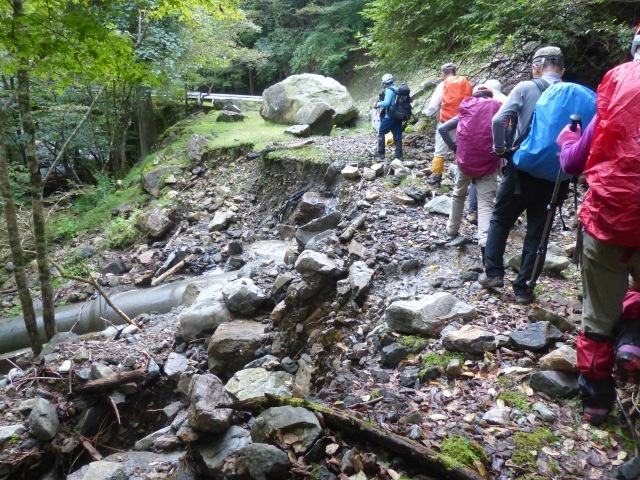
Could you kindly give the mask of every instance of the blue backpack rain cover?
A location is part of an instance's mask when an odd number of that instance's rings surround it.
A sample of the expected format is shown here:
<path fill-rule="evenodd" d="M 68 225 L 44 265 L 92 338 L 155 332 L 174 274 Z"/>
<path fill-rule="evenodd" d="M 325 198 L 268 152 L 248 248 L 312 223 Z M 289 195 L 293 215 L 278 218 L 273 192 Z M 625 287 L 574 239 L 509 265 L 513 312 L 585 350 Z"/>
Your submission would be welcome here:
<path fill-rule="evenodd" d="M 581 116 L 583 128 L 587 126 L 596 113 L 596 94 L 591 90 L 578 84 L 566 82 L 561 82 L 549 86 L 542 94 L 536 104 L 529 133 L 516 152 L 513 158 L 513 163 L 518 169 L 538 178 L 556 181 L 560 167 L 559 159 L 560 149 L 556 144 L 556 140 L 561 130 L 571 122 L 570 117 L 573 113 Z M 563 181 L 571 177 L 564 173 Z"/>

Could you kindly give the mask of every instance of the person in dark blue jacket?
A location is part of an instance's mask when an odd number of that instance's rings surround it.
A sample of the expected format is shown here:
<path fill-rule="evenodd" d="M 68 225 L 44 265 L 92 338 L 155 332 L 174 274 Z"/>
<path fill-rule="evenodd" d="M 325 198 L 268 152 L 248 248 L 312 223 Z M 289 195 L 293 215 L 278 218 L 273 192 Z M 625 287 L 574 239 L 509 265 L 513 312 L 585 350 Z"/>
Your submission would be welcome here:
<path fill-rule="evenodd" d="M 378 135 L 377 155 L 380 160 L 385 160 L 385 136 L 388 132 L 392 132 L 395 148 L 395 158 L 402 159 L 403 155 L 402 146 L 402 121 L 391 118 L 386 112 L 394 110 L 397 93 L 396 87 L 393 85 L 394 79 L 391 74 L 384 74 L 381 83 L 384 88 L 383 92 L 380 96 L 380 100 L 376 104 L 376 108 L 381 108 L 380 115 L 381 120 Z"/>

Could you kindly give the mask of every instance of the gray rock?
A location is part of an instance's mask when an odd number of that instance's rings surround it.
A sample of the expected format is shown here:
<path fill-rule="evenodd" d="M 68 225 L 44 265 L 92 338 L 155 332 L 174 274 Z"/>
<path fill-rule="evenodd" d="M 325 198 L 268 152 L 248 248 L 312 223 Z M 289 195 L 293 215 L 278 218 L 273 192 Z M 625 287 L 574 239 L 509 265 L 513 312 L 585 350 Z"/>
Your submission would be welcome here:
<path fill-rule="evenodd" d="M 333 230 L 326 230 L 326 231 L 319 233 L 311 238 L 307 243 L 305 247 L 306 250 L 311 250 L 322 253 L 329 251 L 333 251 L 335 246 L 340 242 L 338 238 Z"/>
<path fill-rule="evenodd" d="M 180 313 L 179 317 L 181 333 L 185 340 L 189 341 L 193 340 L 202 334 L 214 332 L 220 324 L 232 321 L 232 316 L 225 304 L 222 291 L 223 285 L 219 284 L 214 284 L 201 291 L 192 306 Z"/>
<path fill-rule="evenodd" d="M 557 314 L 538 306 L 533 306 L 529 312 L 528 319 L 533 322 L 538 321 L 547 321 L 563 332 L 571 332 L 577 327 L 569 320 L 560 315 Z"/>
<path fill-rule="evenodd" d="M 540 418 L 544 421 L 550 423 L 554 423 L 557 419 L 557 415 L 547 407 L 543 402 L 537 402 L 532 405 L 532 410 L 537 413 Z"/>
<path fill-rule="evenodd" d="M 220 478 L 220 474 L 225 463 L 243 453 L 248 445 L 251 444 L 250 432 L 240 427 L 233 425 L 224 434 L 224 435 L 205 440 L 204 439 L 193 444 L 193 449 L 200 454 L 207 469 L 208 474 L 215 478 Z"/>
<path fill-rule="evenodd" d="M 195 283 L 190 283 L 186 286 L 183 294 L 181 300 L 181 305 L 185 307 L 191 307 L 195 302 L 202 291 L 198 285 L 199 284 Z"/>
<path fill-rule="evenodd" d="M 13 437 L 22 435 L 27 429 L 21 424 L 16 424 L 14 425 L 9 425 L 0 427 L 0 446 Z"/>
<path fill-rule="evenodd" d="M 260 323 L 248 320 L 239 320 L 234 322 L 221 324 L 211 338 L 208 347 L 208 363 L 211 370 L 217 373 L 223 374 L 229 377 L 239 370 L 247 363 L 253 359 L 257 350 L 261 343 L 265 327 Z"/>
<path fill-rule="evenodd" d="M 189 361 L 185 356 L 175 352 L 171 352 L 168 356 L 167 360 L 164 366 L 164 374 L 168 377 L 173 381 L 177 383 L 179 380 L 181 375 L 186 372 L 189 367 Z"/>
<path fill-rule="evenodd" d="M 186 154 L 189 160 L 195 163 L 199 163 L 203 156 L 207 152 L 208 146 L 208 142 L 205 138 L 199 135 L 195 134 L 189 138 L 187 143 L 186 150 Z"/>
<path fill-rule="evenodd" d="M 161 194 L 161 191 L 165 184 L 164 180 L 171 175 L 180 171 L 180 167 L 175 165 L 171 166 L 161 166 L 141 176 L 141 185 L 144 190 L 155 198 L 159 198 Z"/>
<path fill-rule="evenodd" d="M 566 372 L 550 371 L 539 371 L 534 374 L 530 381 L 530 386 L 533 390 L 541 392 L 546 394 L 553 398 L 566 397 L 578 393 L 578 385 L 577 376 Z"/>
<path fill-rule="evenodd" d="M 282 224 L 278 224 L 277 226 L 276 224 L 276 229 L 280 238 L 284 240 L 290 240 L 294 237 L 296 232 L 296 228 L 294 226 L 290 225 Z"/>
<path fill-rule="evenodd" d="M 640 457 L 632 457 L 631 459 L 622 465 L 617 469 L 616 475 L 616 479 L 623 480 L 637 480 L 640 476 Z"/>
<path fill-rule="evenodd" d="M 237 221 L 237 217 L 236 213 L 230 210 L 218 210 L 215 214 L 213 219 L 208 225 L 208 232 L 220 231 L 224 230 L 232 223 Z"/>
<path fill-rule="evenodd" d="M 212 374 L 206 374 L 202 375 L 193 375 L 188 394 L 190 401 L 190 405 L 188 411 L 190 427 L 196 430 L 217 433 L 222 432 L 228 429 L 233 415 L 233 410 L 228 408 L 216 408 L 218 404 L 225 404 L 230 403 L 231 399 L 226 392 L 222 383 L 219 378 Z"/>
<path fill-rule="evenodd" d="M 458 359 L 453 359 L 449 361 L 449 362 L 446 368 L 446 372 L 448 377 L 454 378 L 460 376 L 463 372 L 463 367 L 461 361 Z"/>
<path fill-rule="evenodd" d="M 291 76 L 263 91 L 263 102 L 260 114 L 264 119 L 277 123 L 291 125 L 297 123 L 296 116 L 301 107 L 313 102 L 324 101 L 335 111 L 334 119 L 335 125 L 341 125 L 356 118 L 359 113 L 355 103 L 344 86 L 339 83 L 332 78 L 314 74 L 302 74 Z"/>
<path fill-rule="evenodd" d="M 385 368 L 396 368 L 401 361 L 407 357 L 409 353 L 407 349 L 403 346 L 397 343 L 393 343 L 382 348 L 381 355 L 381 365 Z"/>
<path fill-rule="evenodd" d="M 357 261 L 350 266 L 348 279 L 352 294 L 353 294 L 354 298 L 359 299 L 363 297 L 367 292 L 374 273 L 373 269 L 370 269 L 365 262 Z"/>
<path fill-rule="evenodd" d="M 266 410 L 258 416 L 251 430 L 251 437 L 254 442 L 263 443 L 268 442 L 278 430 L 297 454 L 306 452 L 313 444 L 323 431 L 315 415 L 311 412 L 303 408 L 299 407 L 283 406 L 285 407 L 273 407 Z"/>
<path fill-rule="evenodd" d="M 169 217 L 170 211 L 162 206 L 160 205 L 153 205 L 143 210 L 136 218 L 136 226 L 144 233 L 150 237 L 156 239 L 164 237 L 169 230 L 173 227 L 173 223 Z"/>
<path fill-rule="evenodd" d="M 162 436 L 171 432 L 171 426 L 167 426 L 163 428 L 152 433 L 137 441 L 134 445 L 134 450 L 141 451 L 150 451 L 155 441 Z"/>
<path fill-rule="evenodd" d="M 404 192 L 406 195 L 412 198 L 417 202 L 421 202 L 425 200 L 427 195 L 426 191 L 416 186 L 410 186 L 405 189 Z"/>
<path fill-rule="evenodd" d="M 376 171 L 370 168 L 366 167 L 364 167 L 362 174 L 363 178 L 368 181 L 374 181 L 377 176 L 377 175 Z"/>
<path fill-rule="evenodd" d="M 546 254 L 543 270 L 549 273 L 558 274 L 565 270 L 571 263 L 570 259 L 565 257 L 561 257 L 548 253 Z M 519 253 L 506 260 L 506 265 L 519 272 L 521 261 L 521 254 Z"/>
<path fill-rule="evenodd" d="M 342 176 L 346 179 L 349 180 L 356 180 L 361 177 L 360 176 L 360 172 L 357 166 L 346 165 L 341 171 Z"/>
<path fill-rule="evenodd" d="M 96 461 L 89 464 L 87 471 L 82 478 L 82 480 L 125 480 L 129 478 L 129 476 L 125 470 L 125 466 L 119 463 L 103 461 Z"/>
<path fill-rule="evenodd" d="M 91 246 L 83 246 L 77 254 L 78 258 L 83 260 L 89 258 L 90 258 L 94 255 L 95 251 L 93 247 Z"/>
<path fill-rule="evenodd" d="M 108 378 L 116 374 L 115 370 L 110 366 L 95 362 L 91 366 L 91 373 L 93 378 L 96 379 Z"/>
<path fill-rule="evenodd" d="M 336 228 L 342 219 L 342 215 L 340 211 L 336 210 L 324 216 L 311 221 L 299 228 L 298 229 L 295 236 L 298 243 L 302 248 L 305 248 L 310 239 L 319 233 Z"/>
<path fill-rule="evenodd" d="M 230 380 L 226 384 L 225 388 L 231 396 L 240 401 L 249 399 L 262 397 L 267 393 L 287 397 L 291 396 L 292 387 L 294 379 L 294 375 L 281 371 L 268 371 L 263 368 L 248 368 L 236 372 Z"/>
<path fill-rule="evenodd" d="M 314 191 L 308 191 L 303 194 L 298 203 L 298 212 L 297 216 L 299 221 L 305 224 L 315 219 L 323 217 L 330 210 L 336 207 L 337 203 L 336 199 L 332 199 L 325 197 Z"/>
<path fill-rule="evenodd" d="M 259 480 L 286 479 L 292 477 L 289 473 L 290 463 L 288 455 L 283 451 L 272 445 L 261 443 L 253 443 L 248 445 L 245 451 L 245 464 L 251 478 L 255 480 Z"/>
<path fill-rule="evenodd" d="M 458 330 L 447 332 L 442 338 L 442 344 L 447 350 L 464 352 L 476 354 L 481 354 L 487 351 L 494 351 L 498 348 L 499 344 L 498 340 L 495 335 L 475 325 L 466 325 Z"/>
<path fill-rule="evenodd" d="M 510 418 L 508 409 L 497 407 L 489 410 L 483 416 L 483 420 L 492 425 L 507 426 L 510 422 Z"/>
<path fill-rule="evenodd" d="M 446 292 L 441 292 L 426 296 L 414 301 L 395 301 L 386 309 L 385 320 L 391 329 L 400 333 L 433 335 L 438 333 L 453 320 L 466 320 L 474 318 L 477 314 L 473 307 L 457 300 L 454 296 Z"/>
<path fill-rule="evenodd" d="M 258 310 L 263 306 L 266 301 L 266 296 L 262 290 L 254 284 L 252 280 L 248 278 L 241 278 L 226 284 L 223 288 L 222 292 L 225 304 L 231 312 L 235 312 L 248 317 L 255 315 Z"/>
<path fill-rule="evenodd" d="M 577 363 L 577 351 L 567 345 L 564 345 L 544 356 L 540 360 L 540 370 L 553 370 L 571 372 L 578 372 Z"/>
<path fill-rule="evenodd" d="M 544 349 L 552 342 L 564 339 L 562 333 L 555 327 L 548 322 L 535 322 L 527 326 L 526 330 L 513 332 L 509 334 L 510 339 L 518 349 L 537 351 Z"/>
<path fill-rule="evenodd" d="M 412 205 L 416 203 L 415 199 L 401 192 L 400 192 L 393 194 L 392 200 L 395 204 L 402 205 Z"/>
<path fill-rule="evenodd" d="M 312 132 L 311 127 L 306 124 L 301 125 L 293 125 L 285 129 L 285 133 L 292 135 L 298 138 L 305 138 L 310 136 Z"/>
<path fill-rule="evenodd" d="M 325 254 L 308 250 L 303 251 L 295 262 L 295 268 L 299 273 L 306 274 L 317 274 L 322 276 L 335 277 L 341 276 L 345 271 L 344 262 L 338 258 L 331 258 Z"/>
<path fill-rule="evenodd" d="M 216 122 L 225 122 L 229 123 L 234 122 L 241 122 L 245 120 L 247 116 L 241 113 L 229 110 L 222 110 L 216 119 Z"/>
<path fill-rule="evenodd" d="M 334 116 L 335 112 L 328 103 L 321 100 L 319 101 L 313 101 L 306 104 L 296 113 L 296 120 L 298 124 L 305 124 L 309 125 L 313 135 L 330 135 L 334 125 Z"/>
<path fill-rule="evenodd" d="M 56 408 L 52 403 L 45 399 L 41 398 L 35 398 L 33 403 L 31 412 L 28 418 L 28 424 L 31 435 L 41 440 L 46 441 L 50 440 L 56 435 L 59 425 L 59 421 Z"/>
<path fill-rule="evenodd" d="M 451 210 L 451 201 L 450 197 L 446 196 L 437 196 L 428 202 L 424 207 L 425 211 L 432 213 L 436 213 L 444 215 L 449 215 Z"/>

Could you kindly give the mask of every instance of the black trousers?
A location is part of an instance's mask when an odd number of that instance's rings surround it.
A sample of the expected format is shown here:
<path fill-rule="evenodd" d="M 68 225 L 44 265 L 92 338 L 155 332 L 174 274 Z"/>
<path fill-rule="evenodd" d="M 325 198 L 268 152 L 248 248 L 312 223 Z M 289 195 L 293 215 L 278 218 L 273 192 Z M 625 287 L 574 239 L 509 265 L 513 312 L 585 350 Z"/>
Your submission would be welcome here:
<path fill-rule="evenodd" d="M 525 237 L 522 249 L 522 257 L 520 269 L 517 279 L 513 283 L 513 288 L 516 294 L 525 294 L 528 290 L 526 283 L 531 278 L 547 215 L 547 208 L 552 197 L 555 184 L 554 182 L 533 177 L 517 169 L 509 164 L 497 191 L 496 201 L 490 222 L 485 250 L 485 271 L 488 277 L 504 277 L 504 254 L 510 230 L 515 224 L 519 216 L 525 211 L 527 224 Z M 568 187 L 568 180 L 561 185 L 559 198 L 564 200 Z"/>

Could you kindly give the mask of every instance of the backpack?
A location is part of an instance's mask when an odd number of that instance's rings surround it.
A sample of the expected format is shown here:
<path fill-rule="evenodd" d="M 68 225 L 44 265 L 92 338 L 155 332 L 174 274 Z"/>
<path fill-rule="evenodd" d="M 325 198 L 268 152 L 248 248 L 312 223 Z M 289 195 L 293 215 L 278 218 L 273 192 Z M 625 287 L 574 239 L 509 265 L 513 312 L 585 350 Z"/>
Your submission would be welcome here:
<path fill-rule="evenodd" d="M 556 142 L 559 133 L 570 121 L 570 116 L 575 113 L 581 116 L 584 129 L 596 114 L 596 93 L 581 85 L 568 82 L 561 82 L 552 85 L 545 89 L 536 103 L 528 133 L 513 156 L 513 163 L 515 167 L 535 177 L 551 181 L 556 181 L 560 168 L 559 158 L 560 150 Z M 563 174 L 562 179 L 567 180 L 571 176 Z M 537 87 L 542 89 L 536 81 Z"/>
<path fill-rule="evenodd" d="M 455 76 L 448 78 L 444 81 L 442 99 L 440 111 L 440 122 L 443 123 L 458 115 L 458 109 L 461 102 L 464 98 L 471 97 L 473 88 L 465 76 Z"/>
<path fill-rule="evenodd" d="M 410 89 L 407 84 L 402 84 L 397 87 L 393 86 L 391 87 L 396 95 L 395 102 L 387 111 L 388 116 L 396 120 L 403 122 L 408 121 L 412 116 L 412 111 Z"/>

